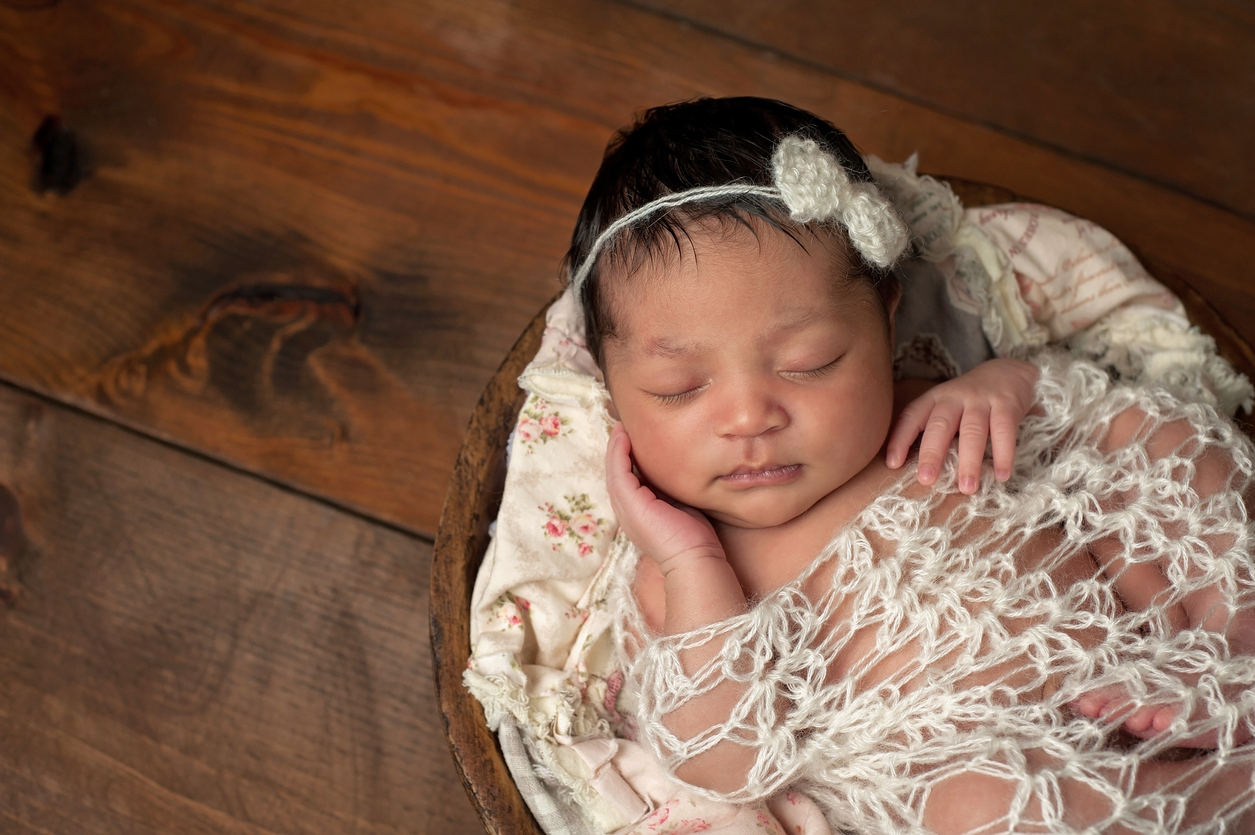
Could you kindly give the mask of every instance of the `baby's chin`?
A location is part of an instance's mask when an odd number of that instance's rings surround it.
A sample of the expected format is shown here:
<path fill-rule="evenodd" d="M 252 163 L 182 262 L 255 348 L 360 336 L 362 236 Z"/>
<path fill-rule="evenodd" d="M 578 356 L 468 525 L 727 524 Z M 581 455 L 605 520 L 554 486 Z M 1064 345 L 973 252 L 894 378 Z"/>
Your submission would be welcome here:
<path fill-rule="evenodd" d="M 730 527 L 754 530 L 778 527 L 792 522 L 802 516 L 813 507 L 817 502 L 804 506 L 790 506 L 791 503 L 775 502 L 763 507 L 725 508 L 700 508 L 713 522 Z"/>

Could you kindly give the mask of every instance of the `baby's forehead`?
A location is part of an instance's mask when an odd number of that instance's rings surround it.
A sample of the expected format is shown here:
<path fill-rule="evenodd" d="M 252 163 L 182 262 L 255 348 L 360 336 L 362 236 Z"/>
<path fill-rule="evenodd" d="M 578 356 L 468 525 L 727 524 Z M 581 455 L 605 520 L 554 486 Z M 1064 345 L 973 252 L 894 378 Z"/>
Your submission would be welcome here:
<path fill-rule="evenodd" d="M 749 211 L 737 206 L 697 213 L 684 210 L 674 211 L 624 232 L 611 247 L 617 254 L 614 260 L 621 264 L 644 263 L 652 259 L 678 259 L 698 257 L 704 249 L 752 242 L 765 252 L 781 251 L 785 244 L 824 257 L 838 257 L 850 262 L 852 255 L 847 236 L 838 225 L 799 223 L 782 214 L 769 211 Z"/>
<path fill-rule="evenodd" d="M 638 233 L 619 242 L 602 262 L 598 284 L 609 299 L 623 295 L 656 293 L 662 287 L 731 250 L 772 261 L 800 257 L 817 260 L 838 285 L 851 276 L 853 261 L 846 235 L 838 228 L 813 228 L 789 221 L 779 222 L 752 216 L 713 215 L 645 235 Z"/>
<path fill-rule="evenodd" d="M 688 297 L 683 290 L 699 270 L 718 272 L 722 268 L 737 268 L 741 262 L 759 260 L 770 271 L 781 265 L 809 262 L 827 279 L 826 284 L 837 296 L 846 290 L 855 274 L 844 235 L 838 230 L 814 230 L 798 224 L 781 228 L 756 217 L 735 223 L 727 220 L 717 223 L 710 220 L 681 229 L 666 246 L 655 238 L 646 246 L 621 249 L 601 268 L 598 280 L 600 293 L 613 306 L 616 320 L 630 313 L 644 302 L 662 298 L 682 306 Z M 783 279 L 777 289 L 787 292 L 792 286 Z"/>

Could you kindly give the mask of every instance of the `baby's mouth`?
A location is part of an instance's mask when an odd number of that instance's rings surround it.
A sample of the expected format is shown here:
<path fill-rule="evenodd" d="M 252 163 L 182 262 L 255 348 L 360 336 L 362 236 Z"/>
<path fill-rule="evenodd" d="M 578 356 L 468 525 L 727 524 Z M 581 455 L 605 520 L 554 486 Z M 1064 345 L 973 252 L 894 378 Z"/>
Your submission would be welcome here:
<path fill-rule="evenodd" d="M 773 465 L 759 467 L 740 467 L 730 473 L 720 476 L 720 480 L 734 486 L 758 486 L 777 485 L 787 483 L 801 474 L 801 464 Z"/>

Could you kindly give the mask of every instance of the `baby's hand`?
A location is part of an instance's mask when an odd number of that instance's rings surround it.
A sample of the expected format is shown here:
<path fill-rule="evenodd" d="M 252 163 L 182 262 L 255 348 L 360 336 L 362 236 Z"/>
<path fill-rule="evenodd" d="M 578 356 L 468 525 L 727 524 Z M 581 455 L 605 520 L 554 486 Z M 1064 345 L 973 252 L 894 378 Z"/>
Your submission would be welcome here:
<path fill-rule="evenodd" d="M 991 440 L 995 475 L 1002 482 L 1009 477 L 1015 449 L 1017 427 L 1032 405 L 1038 370 L 1032 363 L 1008 359 L 993 359 L 985 362 L 958 378 L 938 384 L 906 406 L 899 416 L 886 448 L 886 464 L 895 469 L 903 465 L 912 444 L 922 431 L 919 454 L 918 481 L 930 486 L 938 476 L 941 463 L 956 432 L 959 438 L 958 478 L 960 491 L 969 495 L 976 490 L 987 439 Z"/>
<path fill-rule="evenodd" d="M 624 532 L 639 549 L 657 562 L 664 577 L 678 565 L 706 558 L 726 559 L 723 549 L 707 516 L 694 508 L 667 502 L 642 483 L 633 471 L 630 455 L 631 443 L 621 424 L 616 424 L 612 431 L 607 450 L 607 485 L 612 507 Z"/>

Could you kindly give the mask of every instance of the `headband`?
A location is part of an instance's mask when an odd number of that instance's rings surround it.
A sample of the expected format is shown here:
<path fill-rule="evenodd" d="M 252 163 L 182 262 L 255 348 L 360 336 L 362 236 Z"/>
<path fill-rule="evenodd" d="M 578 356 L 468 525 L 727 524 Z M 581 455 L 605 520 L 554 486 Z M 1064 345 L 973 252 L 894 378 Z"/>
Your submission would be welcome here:
<path fill-rule="evenodd" d="M 599 235 L 569 282 L 577 299 L 602 249 L 623 229 L 647 217 L 688 203 L 725 197 L 756 196 L 780 200 L 788 208 L 790 218 L 799 223 L 836 220 L 844 227 L 851 243 L 867 262 L 883 269 L 892 266 L 909 243 L 909 231 L 886 196 L 871 182 L 851 182 L 844 166 L 814 140 L 791 135 L 781 139 L 772 157 L 773 186 L 763 186 L 746 183 L 699 187 L 666 195 L 649 202 L 617 219 Z"/>

